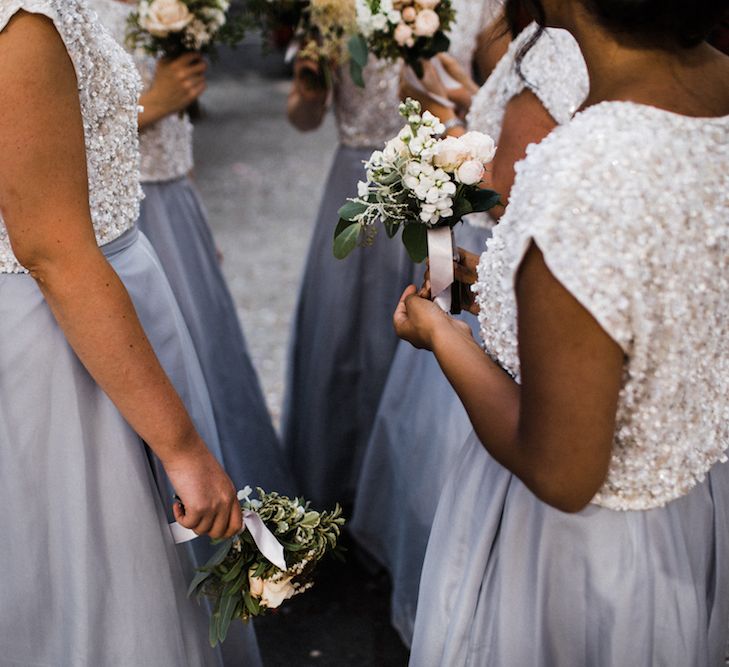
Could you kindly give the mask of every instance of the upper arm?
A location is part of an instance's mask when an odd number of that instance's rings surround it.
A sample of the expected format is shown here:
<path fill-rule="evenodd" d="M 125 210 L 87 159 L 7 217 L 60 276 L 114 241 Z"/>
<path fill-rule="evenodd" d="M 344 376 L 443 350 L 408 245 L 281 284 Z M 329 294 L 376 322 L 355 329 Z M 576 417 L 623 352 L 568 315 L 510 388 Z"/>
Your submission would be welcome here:
<path fill-rule="evenodd" d="M 477 44 L 474 56 L 474 63 L 479 79 L 484 82 L 490 75 L 507 50 L 511 40 L 511 35 L 502 12 L 477 36 Z"/>
<path fill-rule="evenodd" d="M 96 245 L 90 219 L 84 133 L 75 71 L 64 44 L 49 18 L 20 11 L 0 34 L 0 89 L 4 101 L 0 120 L 0 207 L 14 251 L 20 262 L 31 268 L 37 262 L 71 254 L 82 243 Z"/>
<path fill-rule="evenodd" d="M 538 143 L 556 127 L 557 123 L 534 93 L 528 89 L 524 89 L 507 103 L 503 119 L 501 131 L 497 144 L 498 148 L 490 168 L 490 187 L 500 193 L 502 202 L 507 203 L 515 177 L 515 164 L 524 158 L 528 144 Z M 495 217 L 504 212 L 502 207 L 494 211 Z"/>
<path fill-rule="evenodd" d="M 539 248 L 532 242 L 517 275 L 518 333 L 522 380 L 519 440 L 539 457 L 540 467 L 529 472 L 530 487 L 542 489 L 545 501 L 567 510 L 578 510 L 589 502 L 602 485 L 606 477 L 611 457 L 618 399 L 621 384 L 624 356 L 622 349 L 588 311 L 551 273 Z"/>

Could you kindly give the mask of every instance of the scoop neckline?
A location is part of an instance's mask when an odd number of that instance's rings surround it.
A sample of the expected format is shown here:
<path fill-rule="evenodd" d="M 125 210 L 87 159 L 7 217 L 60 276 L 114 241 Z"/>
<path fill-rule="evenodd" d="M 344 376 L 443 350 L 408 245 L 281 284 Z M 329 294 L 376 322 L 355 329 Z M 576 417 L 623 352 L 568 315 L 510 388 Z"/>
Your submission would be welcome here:
<path fill-rule="evenodd" d="M 627 106 L 653 113 L 665 115 L 681 121 L 689 122 L 712 123 L 729 123 L 729 114 L 721 116 L 691 116 L 648 104 L 626 100 L 604 100 L 577 112 L 576 116 L 590 111 L 590 110 L 608 106 Z"/>

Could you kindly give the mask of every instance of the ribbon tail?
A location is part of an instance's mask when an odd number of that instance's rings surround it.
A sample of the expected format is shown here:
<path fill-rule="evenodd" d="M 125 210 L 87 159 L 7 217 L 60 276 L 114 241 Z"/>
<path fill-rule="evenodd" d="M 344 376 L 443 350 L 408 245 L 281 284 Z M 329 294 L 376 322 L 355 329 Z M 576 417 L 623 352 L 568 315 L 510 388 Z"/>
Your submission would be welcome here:
<path fill-rule="evenodd" d="M 284 556 L 284 548 L 263 522 L 259 515 L 251 510 L 244 510 L 244 517 L 245 526 L 248 530 L 261 553 L 265 557 L 274 565 L 284 572 L 287 568 L 286 562 Z"/>
<path fill-rule="evenodd" d="M 169 527 L 175 544 L 178 544 L 187 542 L 197 538 L 199 536 L 192 530 L 184 527 L 177 522 L 169 523 Z"/>
<path fill-rule="evenodd" d="M 438 227 L 427 230 L 427 236 L 430 274 L 431 293 L 434 301 L 444 312 L 449 312 L 451 308 L 451 287 L 455 278 L 453 263 L 453 248 L 452 233 L 450 227 Z"/>

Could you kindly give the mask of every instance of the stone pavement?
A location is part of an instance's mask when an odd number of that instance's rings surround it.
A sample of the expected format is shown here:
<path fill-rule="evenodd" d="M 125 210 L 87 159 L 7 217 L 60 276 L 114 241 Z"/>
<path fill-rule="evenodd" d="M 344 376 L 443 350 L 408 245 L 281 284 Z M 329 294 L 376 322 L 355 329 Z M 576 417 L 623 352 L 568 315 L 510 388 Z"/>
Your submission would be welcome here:
<path fill-rule="evenodd" d="M 210 86 L 203 99 L 203 119 L 196 125 L 196 179 L 207 207 L 216 240 L 224 258 L 224 270 L 235 298 L 253 361 L 258 370 L 271 411 L 277 426 L 280 418 L 287 345 L 299 280 L 323 185 L 336 144 L 336 135 L 331 116 L 317 133 L 298 133 L 286 122 L 285 105 L 289 83 L 280 55 L 262 59 L 260 45 L 248 43 L 236 52 L 225 54 L 219 64 L 212 67 Z M 408 655 L 389 623 L 389 592 L 386 577 L 369 573 L 350 551 L 345 565 L 330 561 L 319 574 L 315 588 L 284 606 L 279 613 L 257 620 L 256 627 L 265 667 L 405 667 Z"/>

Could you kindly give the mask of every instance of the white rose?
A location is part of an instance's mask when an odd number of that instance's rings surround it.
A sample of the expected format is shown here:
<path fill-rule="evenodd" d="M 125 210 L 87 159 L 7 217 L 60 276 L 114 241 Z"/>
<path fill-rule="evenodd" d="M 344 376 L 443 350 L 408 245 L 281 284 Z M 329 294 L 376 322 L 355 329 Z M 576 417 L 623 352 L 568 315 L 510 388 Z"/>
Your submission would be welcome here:
<path fill-rule="evenodd" d="M 374 31 L 383 31 L 387 28 L 388 24 L 387 16 L 383 14 L 377 14 L 372 17 L 371 21 L 371 25 Z"/>
<path fill-rule="evenodd" d="M 153 0 L 140 14 L 140 26 L 154 36 L 163 38 L 172 33 L 182 32 L 194 17 L 185 4 L 178 0 Z"/>
<path fill-rule="evenodd" d="M 469 153 L 461 142 L 459 138 L 451 137 L 447 137 L 438 143 L 433 161 L 434 165 L 449 171 L 454 171 L 463 161 L 469 157 Z"/>
<path fill-rule="evenodd" d="M 483 178 L 485 170 L 483 164 L 480 160 L 467 160 L 460 165 L 456 172 L 456 178 L 465 185 L 474 185 L 480 182 Z"/>
<path fill-rule="evenodd" d="M 280 606 L 286 600 L 291 598 L 296 594 L 296 590 L 291 583 L 292 576 L 288 576 L 276 581 L 269 580 L 263 580 L 263 591 L 260 600 L 260 604 L 270 609 L 274 609 Z"/>
<path fill-rule="evenodd" d="M 401 23 L 396 26 L 393 37 L 400 47 L 413 45 L 413 31 L 406 23 Z"/>
<path fill-rule="evenodd" d="M 414 25 L 414 31 L 417 36 L 428 37 L 432 37 L 438 30 L 440 26 L 440 20 L 437 14 L 432 9 L 424 9 L 418 13 Z"/>
<path fill-rule="evenodd" d="M 387 13 L 387 17 L 389 22 L 393 25 L 397 25 L 402 21 L 402 17 L 401 12 L 396 10 L 392 10 Z"/>
<path fill-rule="evenodd" d="M 253 576 L 253 572 L 255 572 L 255 568 L 251 568 L 249 571 L 249 583 L 250 595 L 254 598 L 260 598 L 263 592 L 263 578 Z"/>
<path fill-rule="evenodd" d="M 479 161 L 483 164 L 487 164 L 492 161 L 496 150 L 493 139 L 489 136 L 480 132 L 472 131 L 464 134 L 459 139 L 468 152 L 471 158 Z"/>
<path fill-rule="evenodd" d="M 440 0 L 416 0 L 416 4 L 423 9 L 428 9 L 432 10 L 440 4 Z"/>

